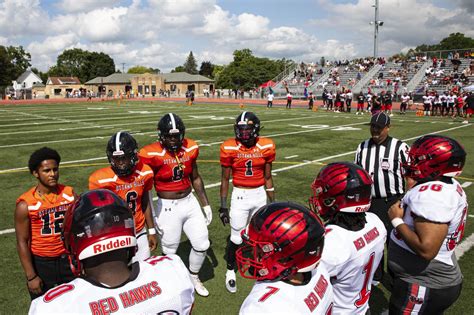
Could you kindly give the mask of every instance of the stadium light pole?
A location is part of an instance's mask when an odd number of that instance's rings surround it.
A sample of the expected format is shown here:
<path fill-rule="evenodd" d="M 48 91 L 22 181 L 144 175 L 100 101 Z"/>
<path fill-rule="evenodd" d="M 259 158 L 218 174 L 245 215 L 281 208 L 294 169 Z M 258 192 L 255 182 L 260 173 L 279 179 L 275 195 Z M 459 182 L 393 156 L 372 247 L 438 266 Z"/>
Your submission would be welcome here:
<path fill-rule="evenodd" d="M 378 56 L 378 28 L 384 24 L 384 22 L 379 20 L 378 11 L 379 4 L 379 0 L 375 0 L 375 4 L 371 6 L 374 7 L 375 11 L 374 21 L 369 23 L 369 24 L 374 25 L 374 58 L 377 58 Z"/>

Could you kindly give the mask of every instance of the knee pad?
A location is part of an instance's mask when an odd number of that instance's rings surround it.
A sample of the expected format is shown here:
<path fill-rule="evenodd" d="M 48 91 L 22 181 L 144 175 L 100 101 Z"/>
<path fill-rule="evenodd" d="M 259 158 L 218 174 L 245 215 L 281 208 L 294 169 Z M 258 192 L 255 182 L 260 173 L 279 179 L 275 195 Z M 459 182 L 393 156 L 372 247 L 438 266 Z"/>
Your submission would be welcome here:
<path fill-rule="evenodd" d="M 230 238 L 231 242 L 237 245 L 238 245 L 242 244 L 243 240 L 242 239 L 239 231 L 232 229 L 231 228 L 231 233 Z"/>
<path fill-rule="evenodd" d="M 178 248 L 179 244 L 168 245 L 162 244 L 162 250 L 163 254 L 167 255 L 168 254 L 175 254 Z"/>
<path fill-rule="evenodd" d="M 210 246 L 210 242 L 208 238 L 202 238 L 198 240 L 193 241 L 191 245 L 192 245 L 192 249 L 197 252 L 206 252 Z"/>

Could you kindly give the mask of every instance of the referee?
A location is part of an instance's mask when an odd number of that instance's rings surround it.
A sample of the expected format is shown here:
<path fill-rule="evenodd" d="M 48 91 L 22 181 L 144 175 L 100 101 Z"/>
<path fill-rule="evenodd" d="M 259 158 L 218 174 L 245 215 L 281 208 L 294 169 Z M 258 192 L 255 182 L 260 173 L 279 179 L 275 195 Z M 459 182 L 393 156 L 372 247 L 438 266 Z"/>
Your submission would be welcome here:
<path fill-rule="evenodd" d="M 387 230 L 389 236 L 392 229 L 391 223 L 388 217 L 388 210 L 392 204 L 403 197 L 405 185 L 402 174 L 401 165 L 407 162 L 407 154 L 409 147 L 407 144 L 395 138 L 389 136 L 390 122 L 390 118 L 385 112 L 380 112 L 372 116 L 370 124 L 370 128 L 371 138 L 362 142 L 357 149 L 355 157 L 355 163 L 361 166 L 371 174 L 374 183 L 372 187 L 372 200 L 369 212 L 375 213 L 383 222 Z M 375 273 L 374 280 L 380 281 L 383 273 L 381 267 Z M 379 265 L 383 266 L 383 262 Z"/>

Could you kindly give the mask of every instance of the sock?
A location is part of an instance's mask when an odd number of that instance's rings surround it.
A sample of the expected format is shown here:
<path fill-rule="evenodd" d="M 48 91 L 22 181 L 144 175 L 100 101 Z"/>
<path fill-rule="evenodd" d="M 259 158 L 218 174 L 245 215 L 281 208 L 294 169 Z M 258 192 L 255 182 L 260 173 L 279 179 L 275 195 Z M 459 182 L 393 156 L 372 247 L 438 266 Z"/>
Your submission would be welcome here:
<path fill-rule="evenodd" d="M 189 269 L 191 273 L 197 274 L 200 270 L 203 264 L 206 257 L 206 251 L 202 252 L 196 251 L 192 248 L 189 255 Z"/>
<path fill-rule="evenodd" d="M 236 244 L 231 241 L 228 242 L 227 255 L 227 269 L 229 270 L 233 270 L 235 269 L 236 261 L 236 250 L 238 249 L 239 245 Z"/>

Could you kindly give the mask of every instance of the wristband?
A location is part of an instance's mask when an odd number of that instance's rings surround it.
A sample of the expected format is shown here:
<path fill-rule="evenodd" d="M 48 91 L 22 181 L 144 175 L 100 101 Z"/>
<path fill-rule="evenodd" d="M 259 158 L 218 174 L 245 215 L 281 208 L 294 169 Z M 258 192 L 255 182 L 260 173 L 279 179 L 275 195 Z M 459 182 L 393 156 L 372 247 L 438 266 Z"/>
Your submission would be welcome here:
<path fill-rule="evenodd" d="M 269 192 L 271 192 L 275 191 L 275 188 L 273 187 L 269 188 L 264 189 Z"/>
<path fill-rule="evenodd" d="M 394 229 L 396 229 L 399 225 L 404 224 L 405 224 L 405 223 L 402 218 L 398 218 L 398 217 L 393 219 L 392 218 L 391 223 Z"/>
<path fill-rule="evenodd" d="M 201 208 L 205 211 L 211 211 L 211 207 L 212 206 L 208 205 Z"/>
<path fill-rule="evenodd" d="M 37 273 L 36 275 L 29 279 L 27 277 L 27 282 L 29 282 L 33 280 L 38 277 Z"/>
<path fill-rule="evenodd" d="M 155 228 L 151 228 L 149 229 L 148 230 L 148 235 L 155 235 L 156 233 L 156 229 Z"/>

